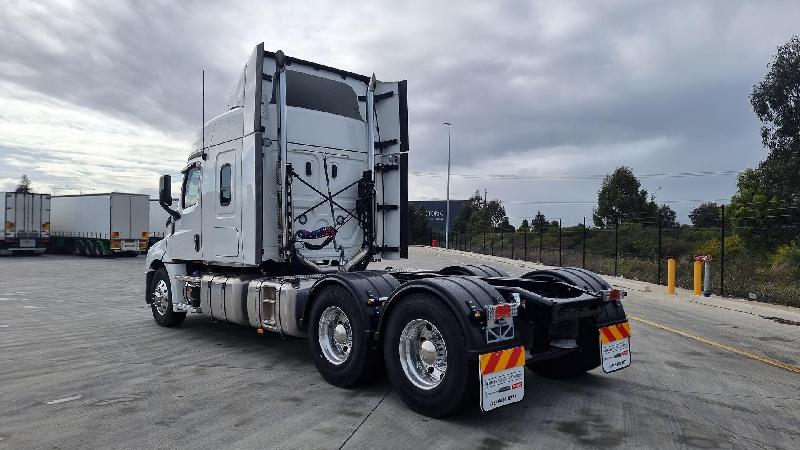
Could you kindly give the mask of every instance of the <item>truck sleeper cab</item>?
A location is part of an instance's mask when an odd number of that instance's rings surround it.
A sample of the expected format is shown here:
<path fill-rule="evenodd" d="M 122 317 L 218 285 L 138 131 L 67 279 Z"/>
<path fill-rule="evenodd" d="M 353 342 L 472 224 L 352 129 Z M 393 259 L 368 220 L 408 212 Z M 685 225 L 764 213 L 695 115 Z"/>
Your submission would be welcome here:
<path fill-rule="evenodd" d="M 630 363 L 627 335 L 614 344 L 600 337 L 604 327 L 627 327 L 619 293 L 592 273 L 577 269 L 533 272 L 517 279 L 489 266 L 455 266 L 436 271 L 366 270 L 372 260 L 407 258 L 406 224 L 408 137 L 405 82 L 391 83 L 266 51 L 261 43 L 252 53 L 228 101 L 228 111 L 206 122 L 182 171 L 181 192 L 173 205 L 170 176 L 161 177 L 158 202 L 170 216 L 164 237 L 147 252 L 146 299 L 159 326 L 178 327 L 189 312 L 236 324 L 307 339 L 314 362 L 322 377 L 335 386 L 351 386 L 380 374 L 382 365 L 401 397 L 413 410 L 434 417 L 448 414 L 478 400 L 485 411 L 518 401 L 524 396 L 524 365 L 546 376 L 566 377 L 601 366 L 611 372 Z"/>

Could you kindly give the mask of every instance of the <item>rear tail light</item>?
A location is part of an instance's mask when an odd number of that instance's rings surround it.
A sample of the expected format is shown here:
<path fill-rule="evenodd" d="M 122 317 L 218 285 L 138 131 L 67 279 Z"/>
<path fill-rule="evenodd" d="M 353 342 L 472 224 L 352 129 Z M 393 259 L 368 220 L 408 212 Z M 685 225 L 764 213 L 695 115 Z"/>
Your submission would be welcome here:
<path fill-rule="evenodd" d="M 15 224 L 14 222 L 6 221 L 5 224 L 5 230 L 10 232 L 14 232 L 15 230 Z"/>
<path fill-rule="evenodd" d="M 111 236 L 113 238 L 119 238 L 120 234 L 120 232 L 118 231 L 112 231 Z"/>
<path fill-rule="evenodd" d="M 143 239 L 148 239 L 149 237 L 149 232 L 143 232 L 142 231 L 141 236 Z"/>
<path fill-rule="evenodd" d="M 41 224 L 41 230 L 44 231 L 49 231 L 49 226 L 50 226 L 49 222 L 46 222 Z"/>
<path fill-rule="evenodd" d="M 509 318 L 517 315 L 518 311 L 518 305 L 510 303 L 500 303 L 502 304 L 493 305 L 486 307 L 487 319 L 490 320 L 496 320 L 500 319 Z"/>
<path fill-rule="evenodd" d="M 620 301 L 623 297 L 623 292 L 617 289 L 609 289 L 611 290 L 606 290 L 602 292 L 603 296 L 603 300 L 611 302 L 616 301 Z"/>

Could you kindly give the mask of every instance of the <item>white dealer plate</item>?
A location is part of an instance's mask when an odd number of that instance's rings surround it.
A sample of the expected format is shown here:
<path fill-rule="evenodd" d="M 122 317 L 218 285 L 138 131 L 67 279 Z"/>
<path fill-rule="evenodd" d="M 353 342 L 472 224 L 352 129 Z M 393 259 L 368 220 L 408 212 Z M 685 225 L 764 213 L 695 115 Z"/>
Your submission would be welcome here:
<path fill-rule="evenodd" d="M 618 324 L 600 328 L 600 349 L 603 369 L 605 373 L 610 373 L 628 367 L 631 363 L 630 338 L 630 328 L 628 322 Z"/>
<path fill-rule="evenodd" d="M 20 247 L 25 248 L 31 248 L 36 246 L 36 241 L 33 239 L 21 239 L 20 242 Z"/>
<path fill-rule="evenodd" d="M 480 355 L 479 376 L 481 385 L 480 404 L 482 411 L 487 411 L 522 400 L 524 395 L 525 350 L 522 346 Z"/>

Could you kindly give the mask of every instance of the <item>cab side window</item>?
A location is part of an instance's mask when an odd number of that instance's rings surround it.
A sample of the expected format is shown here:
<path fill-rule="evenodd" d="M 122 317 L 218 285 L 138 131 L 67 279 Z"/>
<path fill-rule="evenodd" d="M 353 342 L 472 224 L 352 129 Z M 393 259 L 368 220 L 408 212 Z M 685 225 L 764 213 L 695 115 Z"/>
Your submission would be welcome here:
<path fill-rule="evenodd" d="M 182 208 L 187 208 L 197 204 L 200 198 L 200 167 L 192 167 L 186 174 L 184 178 L 184 184 L 182 192 Z"/>
<path fill-rule="evenodd" d="M 232 195 L 231 192 L 231 164 L 224 164 L 220 170 L 220 180 L 219 201 L 221 206 L 228 206 L 231 202 Z"/>

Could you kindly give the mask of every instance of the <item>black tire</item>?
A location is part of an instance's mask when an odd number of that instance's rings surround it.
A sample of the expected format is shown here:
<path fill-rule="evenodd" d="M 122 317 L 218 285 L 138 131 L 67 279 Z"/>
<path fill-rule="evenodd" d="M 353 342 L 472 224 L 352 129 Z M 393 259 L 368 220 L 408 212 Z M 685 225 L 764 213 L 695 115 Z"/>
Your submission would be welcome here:
<path fill-rule="evenodd" d="M 150 286 L 150 292 L 147 294 L 150 296 L 152 313 L 156 323 L 161 326 L 166 327 L 175 327 L 181 324 L 184 320 L 186 316 L 186 312 L 174 312 L 172 308 L 171 289 L 171 284 L 166 269 L 161 266 L 154 274 Z M 166 289 L 166 305 L 158 303 L 159 296 L 158 291 L 162 289 L 161 282 L 165 283 Z"/>
<path fill-rule="evenodd" d="M 84 256 L 90 257 L 94 256 L 93 245 L 92 241 L 90 240 L 85 240 L 87 241 L 82 241 L 82 245 Z"/>
<path fill-rule="evenodd" d="M 539 362 L 528 362 L 526 366 L 538 375 L 548 378 L 557 379 L 564 379 L 573 378 L 581 375 L 600 366 L 601 362 L 600 356 L 599 331 L 595 325 L 587 322 L 581 324 L 580 333 L 578 339 L 579 350 L 563 357 Z"/>
<path fill-rule="evenodd" d="M 391 313 L 384 337 L 384 360 L 387 372 L 394 387 L 403 401 L 412 409 L 421 414 L 432 417 L 442 417 L 458 411 L 478 401 L 477 361 L 468 361 L 464 333 L 452 311 L 441 301 L 425 293 L 415 293 L 402 300 Z M 434 387 L 422 388 L 408 377 L 401 362 L 400 338 L 405 326 L 412 326 L 412 322 L 419 319 L 426 321 L 433 325 L 443 338 L 447 355 L 446 359 L 447 367 L 443 377 Z"/>
<path fill-rule="evenodd" d="M 78 256 L 82 256 L 84 253 L 83 246 L 83 242 L 81 241 L 75 241 L 73 249 L 73 255 Z"/>
<path fill-rule="evenodd" d="M 331 384 L 340 387 L 350 387 L 366 381 L 376 375 L 380 361 L 380 355 L 370 347 L 367 337 L 367 324 L 362 310 L 365 306 L 359 305 L 348 290 L 339 285 L 331 285 L 326 287 L 316 296 L 309 315 L 309 344 L 315 366 L 324 379 Z M 323 314 L 337 315 L 336 307 L 343 312 L 346 322 L 339 314 L 334 327 L 341 325 L 346 331 L 349 326 L 349 341 L 343 344 L 330 340 L 324 350 L 320 334 L 320 324 Z"/>
<path fill-rule="evenodd" d="M 104 252 L 103 247 L 101 241 L 97 240 L 99 241 L 94 241 L 93 246 L 93 256 L 97 257 L 101 257 L 104 256 Z"/>

